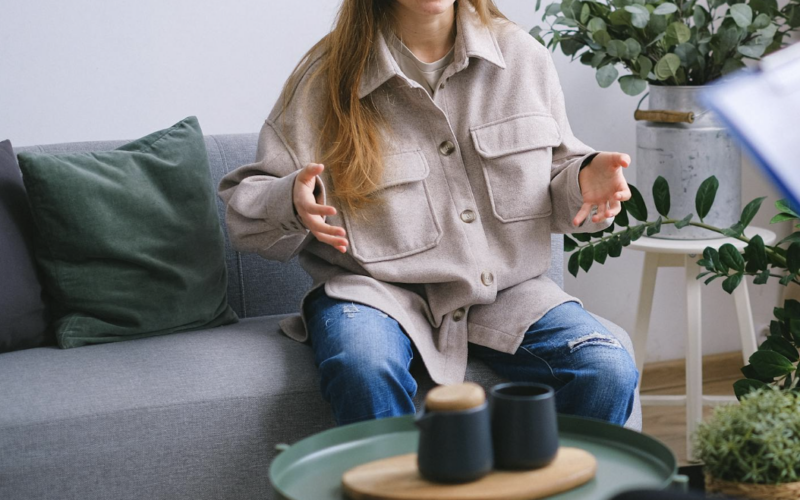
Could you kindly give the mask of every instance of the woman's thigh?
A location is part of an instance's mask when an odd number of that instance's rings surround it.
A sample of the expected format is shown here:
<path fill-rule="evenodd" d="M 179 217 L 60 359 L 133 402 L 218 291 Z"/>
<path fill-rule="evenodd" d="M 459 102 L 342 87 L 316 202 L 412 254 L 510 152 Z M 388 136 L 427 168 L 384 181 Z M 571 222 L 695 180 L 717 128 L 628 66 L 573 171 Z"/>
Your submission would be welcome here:
<path fill-rule="evenodd" d="M 415 411 L 412 399 L 417 390 L 417 383 L 408 371 L 415 356 L 413 344 L 397 321 L 382 311 L 364 304 L 328 297 L 322 287 L 308 296 L 304 304 L 310 341 L 320 376 L 321 388 L 324 398 L 332 404 L 335 416 L 339 424 L 387 416 L 407 414 Z"/>
<path fill-rule="evenodd" d="M 502 353 L 482 346 L 470 345 L 470 354 L 483 360 L 500 375 L 514 381 L 534 381 L 550 385 L 562 393 L 556 400 L 560 411 L 624 422 L 632 407 L 633 395 L 639 376 L 632 358 L 616 337 L 576 301 L 568 301 L 553 308 L 529 327 L 517 352 L 513 354 Z"/>

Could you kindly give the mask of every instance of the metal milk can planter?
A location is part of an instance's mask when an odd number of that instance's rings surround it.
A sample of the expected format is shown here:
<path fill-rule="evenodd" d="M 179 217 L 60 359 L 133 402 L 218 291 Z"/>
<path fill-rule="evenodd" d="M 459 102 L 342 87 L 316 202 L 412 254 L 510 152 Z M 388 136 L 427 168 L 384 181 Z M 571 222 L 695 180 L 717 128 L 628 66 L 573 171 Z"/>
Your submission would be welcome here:
<path fill-rule="evenodd" d="M 693 220 L 698 221 L 694 198 L 701 183 L 713 174 L 720 181 L 715 203 L 703 222 L 718 227 L 728 227 L 737 222 L 741 213 L 741 150 L 717 119 L 713 112 L 702 107 L 698 98 L 702 86 L 669 86 L 649 85 L 649 110 L 636 110 L 634 115 L 637 121 L 637 186 L 647 206 L 650 220 L 658 216 L 653 199 L 652 187 L 658 175 L 664 177 L 669 184 L 671 196 L 670 218 L 679 219 L 690 213 L 694 214 Z M 651 237 L 669 239 L 699 239 L 722 238 L 726 236 L 699 227 L 687 226 L 678 230 L 670 223 Z"/>

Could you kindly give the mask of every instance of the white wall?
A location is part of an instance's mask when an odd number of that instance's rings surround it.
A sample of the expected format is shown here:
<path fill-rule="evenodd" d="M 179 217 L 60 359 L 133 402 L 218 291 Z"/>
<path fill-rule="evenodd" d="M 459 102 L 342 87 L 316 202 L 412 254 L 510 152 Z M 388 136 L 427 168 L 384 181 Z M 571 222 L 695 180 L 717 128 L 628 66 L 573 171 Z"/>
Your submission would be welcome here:
<path fill-rule="evenodd" d="M 0 139 L 10 138 L 16 146 L 87 140 L 132 139 L 172 124 L 189 115 L 197 115 L 206 134 L 257 132 L 287 77 L 304 52 L 330 29 L 339 1 L 307 0 L 301 2 L 240 0 L 231 2 L 201 0 L 137 1 L 104 0 L 40 1 L 4 0 L 0 26 Z M 594 70 L 566 57 L 558 50 L 554 55 L 565 93 L 572 129 L 580 139 L 599 150 L 627 152 L 633 160 L 626 177 L 635 185 L 638 165 L 635 156 L 635 124 L 632 115 L 639 98 L 623 94 L 616 83 L 604 90 L 595 83 Z M 566 291 L 583 299 L 586 307 L 632 332 L 643 258 L 641 253 L 625 249 L 623 255 L 574 278 L 566 274 Z M 661 269 L 658 277 L 648 354 L 650 360 L 682 358 L 685 306 L 682 294 L 683 276 L 679 269 Z M 705 352 L 723 352 L 740 348 L 732 300 L 716 282 L 704 288 Z M 748 162 L 744 163 L 743 202 L 768 194 L 755 223 L 764 226 L 769 220 L 776 194 Z M 769 323 L 773 305 L 778 303 L 781 286 L 774 283 L 750 288 L 757 328 Z M 511 18 L 526 28 L 541 23 L 541 11 L 533 11 L 534 0 L 498 0 L 499 7 Z M 779 230 L 785 234 L 790 227 L 784 224 Z"/>

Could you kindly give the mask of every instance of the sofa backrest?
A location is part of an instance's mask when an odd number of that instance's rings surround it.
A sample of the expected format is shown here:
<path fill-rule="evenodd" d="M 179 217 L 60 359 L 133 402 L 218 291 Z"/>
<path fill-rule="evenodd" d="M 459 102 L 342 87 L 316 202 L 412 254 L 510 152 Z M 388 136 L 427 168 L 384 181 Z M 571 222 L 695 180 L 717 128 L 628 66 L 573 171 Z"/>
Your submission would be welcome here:
<path fill-rule="evenodd" d="M 300 266 L 296 257 L 285 263 L 267 260 L 255 254 L 243 254 L 232 249 L 225 222 L 225 206 L 217 195 L 217 209 L 225 236 L 226 261 L 228 274 L 228 299 L 231 306 L 241 318 L 298 312 L 301 298 L 313 283 L 309 276 Z M 255 161 L 258 133 L 247 134 L 207 135 L 205 140 L 212 177 L 214 193 L 222 176 L 241 166 Z M 15 148 L 16 153 L 25 151 L 53 153 L 109 151 L 130 141 L 124 140 L 63 143 Z M 563 289 L 563 235 L 554 234 L 551 241 L 552 251 L 551 267 L 546 274 Z"/>

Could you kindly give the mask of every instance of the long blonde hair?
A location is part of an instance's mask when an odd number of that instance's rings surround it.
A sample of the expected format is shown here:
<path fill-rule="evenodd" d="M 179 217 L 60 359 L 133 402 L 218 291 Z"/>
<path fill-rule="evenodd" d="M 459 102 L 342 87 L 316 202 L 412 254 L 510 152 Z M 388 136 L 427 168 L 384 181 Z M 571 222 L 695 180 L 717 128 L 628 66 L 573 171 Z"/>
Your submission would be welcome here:
<path fill-rule="evenodd" d="M 332 31 L 315 44 L 301 59 L 284 85 L 281 95 L 284 110 L 288 105 L 296 85 L 318 58 L 319 63 L 309 76 L 310 81 L 324 74 L 323 100 L 326 104 L 321 125 L 317 147 L 318 161 L 323 164 L 331 177 L 333 188 L 329 194 L 336 197 L 342 207 L 352 213 L 376 200 L 368 194 L 374 190 L 383 173 L 381 130 L 389 124 L 380 114 L 370 98 L 359 99 L 358 92 L 360 82 L 380 31 L 392 27 L 392 0 L 343 0 Z M 470 2 L 484 25 L 491 26 L 494 18 L 507 19 L 496 6 L 493 0 L 461 0 Z M 313 57 L 319 50 L 322 57 Z"/>

